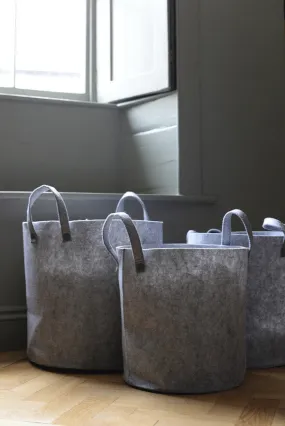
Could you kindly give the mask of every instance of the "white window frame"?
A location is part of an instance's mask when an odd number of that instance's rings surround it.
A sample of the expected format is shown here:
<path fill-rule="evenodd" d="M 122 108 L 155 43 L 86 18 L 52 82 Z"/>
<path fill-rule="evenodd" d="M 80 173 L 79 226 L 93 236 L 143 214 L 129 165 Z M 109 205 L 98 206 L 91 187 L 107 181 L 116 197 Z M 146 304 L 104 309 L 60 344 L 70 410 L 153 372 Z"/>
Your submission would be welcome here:
<path fill-rule="evenodd" d="M 97 58 L 98 56 L 96 52 L 97 34 L 96 28 L 97 10 L 97 0 L 86 0 L 86 20 L 87 24 L 86 31 L 86 92 L 82 94 L 59 92 L 46 91 L 31 89 L 21 89 L 13 87 L 0 87 L 0 94 L 22 96 L 51 99 L 57 99 L 69 101 L 75 101 L 93 103 L 100 103 L 100 99 L 98 102 L 97 77 Z M 140 98 L 153 95 L 159 93 L 173 90 L 171 79 L 171 67 L 169 62 L 169 87 L 163 90 L 153 91 L 147 91 L 143 94 L 137 97 Z M 109 99 L 103 102 L 106 103 L 115 103 L 131 99 L 128 96 L 122 97 L 117 101 Z M 106 0 L 109 5 L 112 0 Z M 172 56 L 172 52 L 169 51 L 169 56 Z M 170 8 L 168 6 L 168 13 L 170 12 Z M 106 68 L 106 63 L 102 66 Z"/>
<path fill-rule="evenodd" d="M 86 20 L 87 24 L 86 35 L 86 94 L 81 94 L 60 92 L 46 91 L 30 89 L 21 89 L 13 87 L 0 87 L 0 94 L 15 95 L 31 97 L 37 97 L 51 99 L 56 99 L 77 101 L 86 102 L 94 102 L 90 95 L 90 75 L 91 71 L 90 62 L 90 58 L 93 57 L 92 52 L 90 51 L 92 31 L 91 25 L 92 19 L 92 14 L 95 13 L 95 7 L 92 6 L 96 0 L 86 0 Z"/>
<path fill-rule="evenodd" d="M 115 102 L 124 99 L 130 99 L 170 90 L 171 86 L 169 77 L 171 73 L 169 57 L 169 42 L 170 38 L 169 17 L 169 0 L 151 0 L 155 11 L 155 16 L 161 15 L 163 21 L 156 24 L 157 30 L 155 41 L 160 48 L 156 48 L 158 66 L 148 79 L 145 75 L 132 77 L 121 81 L 111 76 L 112 64 L 112 49 L 111 38 L 113 38 L 112 31 L 113 30 L 110 16 L 112 16 L 112 4 L 114 0 L 98 0 L 98 6 L 100 14 L 100 20 L 98 20 L 96 29 L 97 37 L 97 53 L 93 52 L 97 58 L 98 100 L 105 102 Z M 145 95 L 136 95 L 141 91 Z M 167 44 L 164 43 L 165 39 L 169 40 Z M 100 48 L 103 44 L 104 39 L 104 49 Z M 165 67 L 165 58 L 168 64 Z M 164 10 L 164 2 L 167 4 Z M 167 24 L 165 27 L 165 20 Z"/>

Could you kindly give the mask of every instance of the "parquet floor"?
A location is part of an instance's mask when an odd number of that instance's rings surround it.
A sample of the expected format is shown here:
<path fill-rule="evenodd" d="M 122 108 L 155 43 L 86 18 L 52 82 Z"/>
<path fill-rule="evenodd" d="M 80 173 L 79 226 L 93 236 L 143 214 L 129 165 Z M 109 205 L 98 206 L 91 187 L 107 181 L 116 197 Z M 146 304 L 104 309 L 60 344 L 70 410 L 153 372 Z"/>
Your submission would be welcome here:
<path fill-rule="evenodd" d="M 57 374 L 37 369 L 25 360 L 25 355 L 18 352 L 0 354 L 0 426 L 39 426 L 43 424 L 74 426 L 209 426 L 285 426 L 285 369 L 273 369 L 248 372 L 245 384 L 238 389 L 213 395 L 191 396 L 166 396 L 139 391 L 125 385 L 120 375 L 85 375 Z"/>

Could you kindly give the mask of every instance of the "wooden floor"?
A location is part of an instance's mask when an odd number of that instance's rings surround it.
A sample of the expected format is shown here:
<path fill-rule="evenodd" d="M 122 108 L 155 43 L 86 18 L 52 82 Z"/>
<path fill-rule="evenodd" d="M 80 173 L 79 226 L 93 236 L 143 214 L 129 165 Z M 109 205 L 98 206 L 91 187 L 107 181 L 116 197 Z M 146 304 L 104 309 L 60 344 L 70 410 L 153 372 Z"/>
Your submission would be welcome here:
<path fill-rule="evenodd" d="M 0 353 L 0 426 L 38 426 L 42 424 L 48 424 L 72 426 L 223 426 L 259 426 L 285 426 L 285 369 L 275 369 L 249 372 L 243 386 L 235 390 L 214 395 L 192 396 L 166 396 L 153 394 L 133 389 L 125 385 L 120 375 L 98 376 L 56 374 L 40 370 L 29 364 L 25 359 L 24 354 L 17 353 Z"/>

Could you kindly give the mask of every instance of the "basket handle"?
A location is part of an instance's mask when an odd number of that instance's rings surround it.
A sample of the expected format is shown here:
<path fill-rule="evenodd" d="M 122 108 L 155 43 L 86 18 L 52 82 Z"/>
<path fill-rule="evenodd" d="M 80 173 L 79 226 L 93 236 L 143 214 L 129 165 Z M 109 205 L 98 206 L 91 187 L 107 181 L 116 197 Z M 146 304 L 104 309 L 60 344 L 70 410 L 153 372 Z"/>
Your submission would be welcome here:
<path fill-rule="evenodd" d="M 42 185 L 34 190 L 29 197 L 27 211 L 27 221 L 32 243 L 36 243 L 38 238 L 37 234 L 34 227 L 32 215 L 32 208 L 37 199 L 44 193 L 51 191 L 55 197 L 56 201 L 59 222 L 60 222 L 62 236 L 63 242 L 71 241 L 71 235 L 69 222 L 69 218 L 67 208 L 63 199 L 60 193 L 53 187 L 46 185 Z"/>
<path fill-rule="evenodd" d="M 221 244 L 224 245 L 230 245 L 231 243 L 232 225 L 231 227 L 232 222 L 232 218 L 233 216 L 237 216 L 242 222 L 246 231 L 248 239 L 248 245 L 249 251 L 251 250 L 253 241 L 253 234 L 251 225 L 249 220 L 246 214 L 242 211 L 238 209 L 233 209 L 235 210 L 230 211 L 224 216 L 222 226 L 222 237 Z"/>
<path fill-rule="evenodd" d="M 135 264 L 136 270 L 139 273 L 145 271 L 145 263 L 144 256 L 140 239 L 136 228 L 131 218 L 127 213 L 123 212 L 110 214 L 106 219 L 103 226 L 102 234 L 103 242 L 106 248 L 119 266 L 119 261 L 118 256 L 116 250 L 112 245 L 109 238 L 110 234 L 110 228 L 113 220 L 118 219 L 122 221 L 125 227 L 128 234 Z"/>
<path fill-rule="evenodd" d="M 263 229 L 267 230 L 268 231 L 278 231 L 283 232 L 284 236 L 284 241 L 281 250 L 281 257 L 285 257 L 285 224 L 278 220 L 273 218 L 265 218 L 263 224 Z"/>
<path fill-rule="evenodd" d="M 143 201 L 136 193 L 132 192 L 129 191 L 124 194 L 119 201 L 116 208 L 116 213 L 120 212 L 124 212 L 125 204 L 125 200 L 127 199 L 131 199 L 135 200 L 141 205 L 143 212 L 143 220 L 147 221 L 149 220 L 149 216 L 145 205 Z"/>
<path fill-rule="evenodd" d="M 212 228 L 208 230 L 207 233 L 208 234 L 219 233 L 220 235 L 221 231 L 221 230 L 214 228 Z M 193 230 L 189 230 L 188 233 L 197 233 L 197 231 Z"/>
<path fill-rule="evenodd" d="M 209 234 L 217 233 L 221 233 L 221 230 L 214 228 L 210 229 L 206 232 Z"/>

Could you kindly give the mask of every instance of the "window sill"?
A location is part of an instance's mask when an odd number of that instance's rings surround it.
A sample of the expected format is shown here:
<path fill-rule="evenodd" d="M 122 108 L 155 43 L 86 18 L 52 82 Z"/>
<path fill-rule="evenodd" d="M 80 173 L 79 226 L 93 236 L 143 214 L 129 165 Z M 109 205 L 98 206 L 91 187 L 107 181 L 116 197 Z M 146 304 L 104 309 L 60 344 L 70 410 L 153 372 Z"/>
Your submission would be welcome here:
<path fill-rule="evenodd" d="M 165 202 L 174 202 L 194 204 L 206 204 L 211 205 L 217 202 L 217 196 L 199 195 L 186 196 L 182 195 L 174 195 L 152 194 L 139 194 L 144 201 Z M 83 198 L 86 200 L 90 199 L 94 199 L 111 201 L 117 201 L 121 197 L 122 193 L 95 193 L 73 192 L 61 192 L 62 196 L 72 200 L 78 200 Z M 0 200 L 7 199 L 27 199 L 31 192 L 18 191 L 0 191 Z M 49 193 L 44 193 L 43 197 L 54 200 L 53 194 Z"/>
<path fill-rule="evenodd" d="M 115 109 L 120 108 L 124 109 L 130 108 L 134 106 L 138 106 L 146 104 L 167 97 L 176 93 L 176 91 L 168 91 L 160 94 L 152 95 L 133 100 L 125 101 L 114 103 L 104 103 L 90 102 L 70 99 L 52 98 L 43 97 L 39 96 L 21 95 L 2 93 L 0 91 L 0 100 L 4 100 L 20 102 L 36 103 L 41 104 L 62 105 L 73 106 L 77 107 L 80 106 L 90 108 L 100 108 Z"/>
<path fill-rule="evenodd" d="M 58 105 L 62 105 L 74 107 L 78 107 L 78 106 L 90 108 L 98 108 L 117 109 L 117 105 L 114 104 L 89 102 L 84 101 L 72 100 L 52 98 L 39 97 L 35 96 L 18 95 L 12 94 L 5 94 L 0 92 L 0 100 L 14 101 L 19 102 L 35 103 L 39 104 Z"/>
<path fill-rule="evenodd" d="M 177 93 L 176 89 L 172 91 L 167 90 L 169 91 L 159 93 L 157 94 L 150 95 L 136 99 L 132 100 L 126 101 L 117 102 L 115 105 L 120 108 L 131 108 L 131 107 L 143 105 L 154 101 L 168 97 Z"/>

